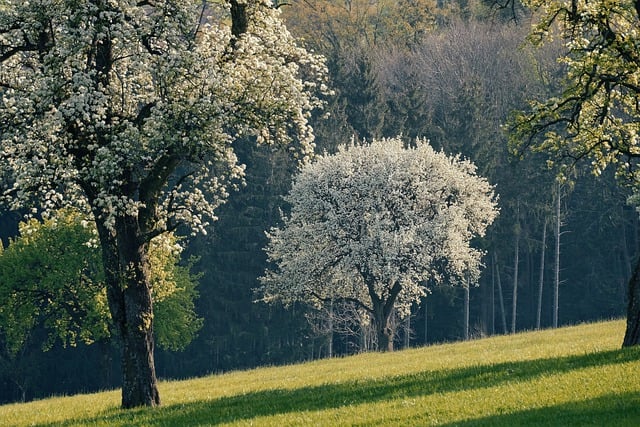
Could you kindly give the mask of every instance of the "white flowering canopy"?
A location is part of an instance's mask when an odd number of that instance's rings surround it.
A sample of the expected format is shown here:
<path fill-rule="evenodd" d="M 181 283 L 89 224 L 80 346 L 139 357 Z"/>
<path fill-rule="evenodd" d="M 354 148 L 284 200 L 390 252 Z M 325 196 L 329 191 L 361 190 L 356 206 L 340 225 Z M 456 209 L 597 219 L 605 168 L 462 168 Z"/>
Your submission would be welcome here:
<path fill-rule="evenodd" d="M 482 235 L 498 214 L 493 188 L 484 178 L 478 177 L 471 162 L 436 151 L 424 140 L 418 140 L 413 147 L 406 148 L 400 138 L 342 146 L 336 154 L 318 157 L 316 161 L 305 166 L 295 180 L 287 199 L 292 209 L 281 227 L 271 229 L 266 250 L 273 267 L 265 273 L 259 291 L 266 301 L 278 300 L 287 303 L 300 300 L 318 304 L 329 299 L 343 299 L 355 302 L 372 313 L 377 303 L 386 303 L 391 298 L 400 314 L 407 314 L 411 304 L 426 294 L 430 281 L 477 279 L 480 273 L 482 251 L 471 247 L 472 237 Z"/>
<path fill-rule="evenodd" d="M 215 209 L 227 199 L 229 189 L 243 181 L 244 169 L 234 153 L 234 143 L 253 139 L 260 143 L 291 147 L 292 155 L 304 163 L 313 152 L 313 132 L 307 122 L 312 110 L 323 104 L 317 96 L 324 90 L 325 68 L 323 59 L 297 46 L 269 0 L 0 0 L 0 165 L 1 199 L 15 209 L 31 204 L 49 210 L 70 205 L 83 209 L 96 219 L 111 318 L 123 342 L 123 408 L 160 404 L 153 358 L 153 317 L 149 251 L 151 240 L 184 224 L 194 232 L 204 232 L 210 221 L 215 219 Z"/>
<path fill-rule="evenodd" d="M 214 217 L 214 210 L 226 198 L 229 187 L 242 181 L 244 166 L 238 163 L 231 144 L 240 138 L 254 138 L 260 143 L 293 144 L 292 153 L 303 162 L 313 151 L 313 133 L 307 122 L 310 112 L 321 104 L 315 95 L 323 84 L 325 69 L 322 59 L 298 47 L 279 19 L 269 0 L 237 0 L 247 12 L 246 29 L 237 34 L 231 26 L 229 2 L 210 2 L 199 0 L 3 0 L 0 4 L 0 163 L 12 175 L 1 196 L 16 209 L 35 198 L 46 210 L 69 204 L 89 206 L 106 227 L 113 230 L 116 218 L 124 215 L 136 218 L 143 209 L 152 223 L 146 225 L 150 236 L 184 223 L 201 232 Z"/>

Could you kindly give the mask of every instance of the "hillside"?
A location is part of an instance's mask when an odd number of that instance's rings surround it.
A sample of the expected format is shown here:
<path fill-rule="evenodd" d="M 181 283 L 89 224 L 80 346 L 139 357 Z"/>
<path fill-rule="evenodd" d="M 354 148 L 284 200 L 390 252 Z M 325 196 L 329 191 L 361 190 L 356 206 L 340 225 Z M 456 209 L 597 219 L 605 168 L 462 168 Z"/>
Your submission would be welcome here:
<path fill-rule="evenodd" d="M 188 380 L 161 383 L 162 408 L 152 410 L 144 408 L 128 411 L 118 409 L 119 391 L 68 397 L 58 397 L 29 403 L 0 406 L 0 425 L 216 425 L 474 425 L 640 425 L 640 349 L 619 349 L 624 327 L 624 321 L 610 321 L 551 330 L 488 338 L 463 343 L 447 344 L 384 354 L 367 354 L 289 366 L 264 368 Z"/>

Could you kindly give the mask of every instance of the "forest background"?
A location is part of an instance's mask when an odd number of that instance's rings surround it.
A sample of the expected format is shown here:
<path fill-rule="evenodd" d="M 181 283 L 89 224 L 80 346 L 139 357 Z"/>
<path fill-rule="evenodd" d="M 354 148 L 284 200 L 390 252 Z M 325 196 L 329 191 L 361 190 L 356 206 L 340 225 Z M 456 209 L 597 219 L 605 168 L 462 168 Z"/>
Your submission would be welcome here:
<path fill-rule="evenodd" d="M 399 327 L 398 347 L 422 345 L 623 316 L 626 286 L 639 247 L 637 211 L 626 203 L 627 193 L 615 184 L 613 176 L 592 177 L 587 169 L 576 171 L 574 184 L 557 184 L 543 157 L 530 156 L 520 161 L 509 154 L 504 125 L 512 111 L 525 108 L 527 99 L 544 99 L 558 87 L 563 70 L 556 60 L 561 47 L 551 44 L 538 51 L 524 43 L 532 22 L 524 9 L 511 0 L 504 9 L 491 0 L 389 0 L 368 1 L 293 0 L 279 6 L 290 30 L 312 49 L 326 56 L 335 96 L 328 99 L 327 114 L 313 119 L 318 152 L 332 152 L 353 137 L 360 140 L 402 135 L 407 141 L 426 136 L 435 148 L 462 155 L 477 164 L 479 173 L 496 186 L 502 213 L 479 244 L 486 251 L 484 272 L 477 286 L 436 287 Z M 211 233 L 190 239 L 183 257 L 198 256 L 193 272 L 201 274 L 196 310 L 204 324 L 196 339 L 183 351 L 156 350 L 156 366 L 160 378 L 180 378 L 269 364 L 280 364 L 369 350 L 368 330 L 342 316 L 329 331 L 326 314 L 301 305 L 288 308 L 257 303 L 253 292 L 266 266 L 265 231 L 279 222 L 283 200 L 297 167 L 285 153 L 247 144 L 236 147 L 242 162 L 247 163 L 247 184 L 221 207 Z M 119 382 L 119 363 L 107 341 L 67 348 L 57 344 L 45 353 L 41 348 L 43 331 L 35 330 L 17 358 L 0 349 L 0 402 L 27 400 L 43 396 L 116 387 Z M 17 233 L 20 211 L 0 215 L 0 236 L 5 246 Z"/>

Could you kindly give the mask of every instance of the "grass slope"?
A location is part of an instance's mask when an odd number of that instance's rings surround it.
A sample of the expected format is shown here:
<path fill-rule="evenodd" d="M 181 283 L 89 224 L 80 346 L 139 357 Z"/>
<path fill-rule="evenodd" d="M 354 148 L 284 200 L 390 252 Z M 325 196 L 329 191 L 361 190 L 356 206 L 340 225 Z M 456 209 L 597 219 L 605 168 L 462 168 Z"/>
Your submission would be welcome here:
<path fill-rule="evenodd" d="M 619 349 L 624 330 L 624 321 L 611 321 L 566 328 L 495 337 L 462 343 L 448 344 L 383 354 L 367 354 L 282 367 L 263 368 L 183 381 L 163 382 L 159 385 L 164 406 L 154 409 L 141 408 L 127 411 L 118 409 L 120 391 L 55 398 L 23 404 L 0 405 L 0 425 L 70 426 L 75 425 L 179 426 L 184 425 L 255 425 L 264 426 L 307 425 L 419 425 L 472 426 L 557 425 L 640 426 L 640 349 Z"/>

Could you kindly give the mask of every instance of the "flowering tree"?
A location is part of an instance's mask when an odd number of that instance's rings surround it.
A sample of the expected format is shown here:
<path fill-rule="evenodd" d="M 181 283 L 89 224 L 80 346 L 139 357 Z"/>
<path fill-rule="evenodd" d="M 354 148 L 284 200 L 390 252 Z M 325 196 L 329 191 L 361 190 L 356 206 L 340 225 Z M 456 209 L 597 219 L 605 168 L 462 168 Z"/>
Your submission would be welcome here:
<path fill-rule="evenodd" d="M 618 0 L 589 2 L 576 0 L 530 0 L 524 3 L 536 11 L 537 20 L 530 38 L 537 43 L 553 40 L 556 35 L 564 42 L 565 52 L 559 60 L 566 65 L 566 78 L 561 92 L 544 100 L 532 101 L 529 110 L 515 114 L 513 120 L 512 145 L 518 152 L 528 149 L 549 154 L 551 164 L 558 166 L 566 177 L 578 162 L 586 161 L 591 164 L 594 174 L 599 175 L 606 167 L 613 167 L 621 183 L 629 186 L 636 194 L 633 201 L 637 203 L 640 199 L 640 103 L 640 0 Z M 640 345 L 640 260 L 629 282 L 629 296 L 626 333 L 623 342 L 623 346 Z"/>
<path fill-rule="evenodd" d="M 405 316 L 413 303 L 426 294 L 428 283 L 446 280 L 478 279 L 482 251 L 470 247 L 473 236 L 482 236 L 497 215 L 496 201 L 491 187 L 486 180 L 475 175 L 475 166 L 468 161 L 436 151 L 425 141 L 417 140 L 415 148 L 406 148 L 400 139 L 374 140 L 371 144 L 342 146 L 336 154 L 319 157 L 314 163 L 306 165 L 295 179 L 287 201 L 291 206 L 291 214 L 284 218 L 283 227 L 271 229 L 266 250 L 274 268 L 266 272 L 259 290 L 265 301 L 304 301 L 316 304 L 333 300 L 351 301 L 369 313 L 377 331 L 378 345 L 381 350 L 393 350 L 393 329 L 389 320 L 394 309 Z"/>
<path fill-rule="evenodd" d="M 323 83 L 325 72 L 322 60 L 297 46 L 268 0 L 231 0 L 212 2 L 194 0 L 5 0 L 0 3 L 0 121 L 1 165 L 11 173 L 9 186 L 1 194 L 13 209 L 37 201 L 44 210 L 73 204 L 94 215 L 102 252 L 109 309 L 123 348 L 122 407 L 159 404 L 153 356 L 153 315 L 149 274 L 149 246 L 151 239 L 184 224 L 195 232 L 204 232 L 230 188 L 242 182 L 244 167 L 237 162 L 232 143 L 254 137 L 258 142 L 284 145 L 294 141 L 290 151 L 303 162 L 313 151 L 313 134 L 306 121 L 311 111 L 321 103 L 314 94 Z"/>

